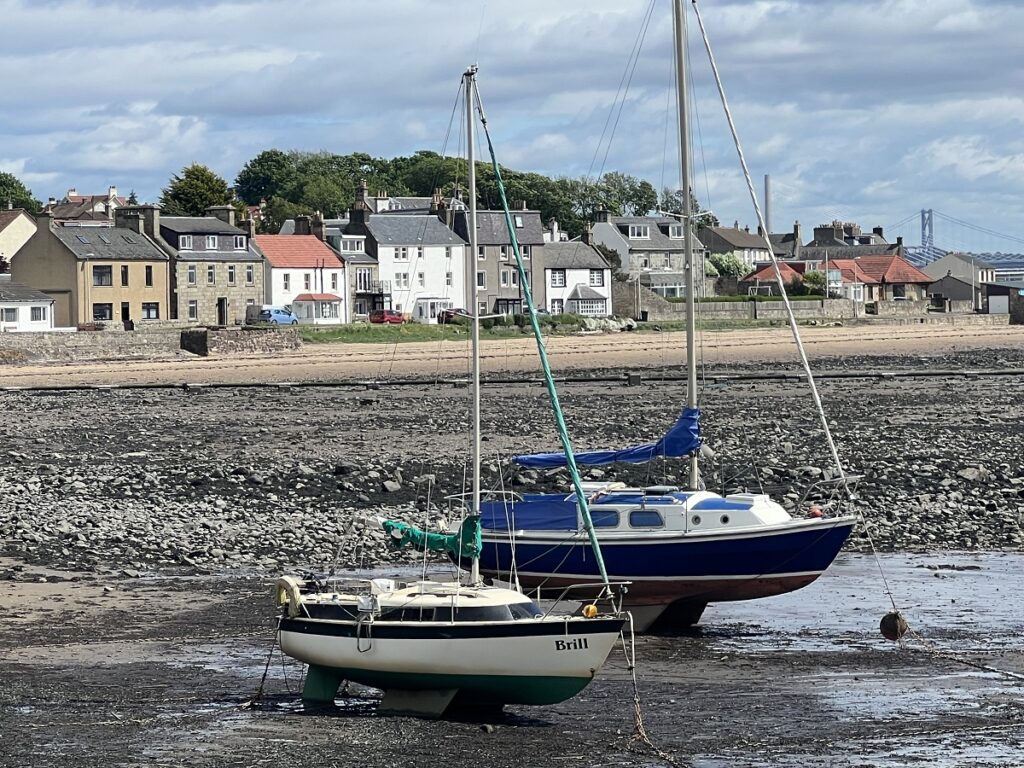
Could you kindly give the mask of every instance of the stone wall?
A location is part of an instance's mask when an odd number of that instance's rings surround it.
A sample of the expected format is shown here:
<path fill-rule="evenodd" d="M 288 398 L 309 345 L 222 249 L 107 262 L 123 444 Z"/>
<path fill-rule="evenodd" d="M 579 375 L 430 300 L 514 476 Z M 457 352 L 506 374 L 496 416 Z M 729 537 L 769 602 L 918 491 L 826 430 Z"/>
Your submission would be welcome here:
<path fill-rule="evenodd" d="M 301 348 L 301 340 L 298 330 L 290 328 L 265 328 L 244 327 L 240 328 L 211 329 L 205 328 L 183 330 L 180 335 L 180 348 L 199 356 L 272 353 L 297 350 Z"/>
<path fill-rule="evenodd" d="M 1022 296 L 1016 291 L 1011 291 L 1009 298 L 1009 323 L 1016 325 L 1024 325 L 1024 296 Z"/>
<path fill-rule="evenodd" d="M 70 362 L 96 360 L 135 359 L 146 359 L 174 357 L 180 354 L 180 332 L 172 329 L 161 332 L 154 330 L 147 332 L 102 331 L 92 332 L 56 332 L 0 333 L 0 363 L 11 364 L 38 362 Z"/>
<path fill-rule="evenodd" d="M 921 316 L 928 313 L 931 306 L 930 300 L 918 301 L 911 301 L 880 301 L 865 303 L 867 313 L 882 317 L 894 317 Z"/>

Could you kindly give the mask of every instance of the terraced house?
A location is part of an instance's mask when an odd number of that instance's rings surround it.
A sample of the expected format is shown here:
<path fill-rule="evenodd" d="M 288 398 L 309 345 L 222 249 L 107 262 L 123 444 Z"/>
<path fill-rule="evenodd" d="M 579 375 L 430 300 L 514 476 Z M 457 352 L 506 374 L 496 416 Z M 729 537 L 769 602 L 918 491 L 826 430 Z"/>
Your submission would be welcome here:
<path fill-rule="evenodd" d="M 250 233 L 234 224 L 235 210 L 230 206 L 215 206 L 208 209 L 205 217 L 162 217 L 159 206 L 142 205 L 118 208 L 115 214 L 118 223 L 128 216 L 138 216 L 143 223 L 145 234 L 162 248 L 171 259 L 169 277 L 171 318 L 209 325 L 243 324 L 245 320 L 246 305 L 263 303 L 264 283 L 261 255 L 252 246 Z"/>
<path fill-rule="evenodd" d="M 54 326 L 71 327 L 90 322 L 124 322 L 128 328 L 135 323 L 161 320 L 169 317 L 169 257 L 145 232 L 141 216 L 122 216 L 116 226 L 92 227 L 63 226 L 53 221 L 52 215 L 44 214 L 37 219 L 37 231 L 11 262 L 12 279 L 43 292 L 53 298 Z"/>

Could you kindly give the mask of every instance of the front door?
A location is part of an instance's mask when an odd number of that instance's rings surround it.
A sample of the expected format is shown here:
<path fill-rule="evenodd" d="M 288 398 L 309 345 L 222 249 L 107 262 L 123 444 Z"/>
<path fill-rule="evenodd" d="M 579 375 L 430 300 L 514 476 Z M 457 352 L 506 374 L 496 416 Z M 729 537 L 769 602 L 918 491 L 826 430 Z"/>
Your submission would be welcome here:
<path fill-rule="evenodd" d="M 125 330 L 133 330 L 133 326 L 130 314 L 130 302 L 121 302 L 120 307 L 121 320 Z"/>
<path fill-rule="evenodd" d="M 227 326 L 227 309 L 228 301 L 226 297 L 221 297 L 217 299 L 217 325 L 222 326 Z"/>

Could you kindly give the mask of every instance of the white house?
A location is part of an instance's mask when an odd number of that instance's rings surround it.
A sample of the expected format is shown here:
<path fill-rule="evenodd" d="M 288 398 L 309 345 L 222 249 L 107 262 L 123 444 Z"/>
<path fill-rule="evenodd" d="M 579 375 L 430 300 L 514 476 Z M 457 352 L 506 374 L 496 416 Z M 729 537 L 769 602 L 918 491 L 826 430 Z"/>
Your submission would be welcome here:
<path fill-rule="evenodd" d="M 9 274 L 0 274 L 0 332 L 46 331 L 53 329 L 53 309 L 54 299 L 46 294 L 17 282 L 12 281 Z"/>
<path fill-rule="evenodd" d="M 348 321 L 347 286 L 344 261 L 316 235 L 258 235 L 253 239 L 264 257 L 266 303 L 273 306 L 291 306 L 301 324 L 340 324 Z"/>
<path fill-rule="evenodd" d="M 608 316 L 612 314 L 611 287 L 611 269 L 600 253 L 589 243 L 589 236 L 585 235 L 586 240 L 546 243 L 543 252 L 543 262 L 547 310 L 553 314 L 565 312 L 587 316 Z"/>
<path fill-rule="evenodd" d="M 31 238 L 35 234 L 37 227 L 35 219 L 23 209 L 0 210 L 0 262 L 6 262 L 9 266 L 18 252 Z"/>

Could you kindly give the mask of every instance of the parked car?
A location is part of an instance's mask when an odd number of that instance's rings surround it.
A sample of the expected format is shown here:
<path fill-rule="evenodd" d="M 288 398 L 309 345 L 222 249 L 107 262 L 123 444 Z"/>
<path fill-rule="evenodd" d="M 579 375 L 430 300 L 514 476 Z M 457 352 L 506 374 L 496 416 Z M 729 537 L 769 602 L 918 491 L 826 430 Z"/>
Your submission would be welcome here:
<path fill-rule="evenodd" d="M 465 318 L 468 316 L 465 309 L 457 308 L 449 308 L 440 310 L 437 315 L 437 322 L 440 324 L 448 324 L 456 322 L 456 318 Z"/>
<path fill-rule="evenodd" d="M 369 322 L 379 324 L 401 324 L 405 322 L 404 315 L 400 312 L 388 309 L 373 310 L 369 315 Z"/>
<path fill-rule="evenodd" d="M 259 322 L 268 323 L 279 325 L 294 325 L 298 323 L 298 319 L 291 311 L 286 308 L 278 307 L 266 307 L 259 312 Z"/>

